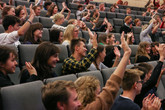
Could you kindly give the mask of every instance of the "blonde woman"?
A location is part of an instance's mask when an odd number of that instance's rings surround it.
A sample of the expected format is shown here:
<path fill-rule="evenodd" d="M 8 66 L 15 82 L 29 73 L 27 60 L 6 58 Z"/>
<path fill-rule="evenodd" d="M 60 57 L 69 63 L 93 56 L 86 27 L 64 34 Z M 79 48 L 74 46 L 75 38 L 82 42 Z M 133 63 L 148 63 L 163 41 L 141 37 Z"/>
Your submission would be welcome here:
<path fill-rule="evenodd" d="M 77 87 L 78 96 L 78 100 L 81 102 L 82 106 L 80 109 L 84 109 L 82 108 L 86 107 L 86 105 L 94 101 L 97 96 L 100 92 L 100 82 L 96 77 L 92 76 L 83 76 L 81 77 L 80 77 L 74 82 Z"/>
<path fill-rule="evenodd" d="M 63 41 L 62 45 L 70 45 L 70 41 L 73 39 L 77 39 L 78 38 L 79 30 L 79 29 L 76 25 L 70 24 L 70 26 L 69 24 L 64 32 Z"/>
<path fill-rule="evenodd" d="M 147 24 L 146 23 L 143 27 L 142 25 L 142 30 L 140 34 L 140 41 L 143 42 L 145 41 L 146 42 L 152 43 L 152 40 L 149 34 L 152 32 L 152 28 L 154 24 L 155 22 L 156 24 L 156 20 L 154 19 L 152 19 L 149 25 Z"/>
<path fill-rule="evenodd" d="M 64 31 L 66 28 L 67 27 L 61 26 L 63 24 L 64 20 L 64 15 L 60 13 L 58 13 L 54 15 L 53 18 L 53 22 L 56 24 L 53 24 L 52 28 L 58 29 Z"/>
<path fill-rule="evenodd" d="M 150 45 L 150 43 L 146 42 L 140 42 L 140 44 L 139 44 L 135 58 L 135 62 L 137 63 L 141 62 L 145 62 L 150 61 L 150 56 L 149 56 L 151 48 Z"/>

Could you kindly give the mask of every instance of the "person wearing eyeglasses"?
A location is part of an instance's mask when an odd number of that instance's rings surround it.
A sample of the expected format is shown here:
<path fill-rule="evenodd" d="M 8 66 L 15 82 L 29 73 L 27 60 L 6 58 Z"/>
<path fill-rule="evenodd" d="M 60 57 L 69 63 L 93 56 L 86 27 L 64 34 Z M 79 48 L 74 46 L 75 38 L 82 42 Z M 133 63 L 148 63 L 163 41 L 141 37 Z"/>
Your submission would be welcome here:
<path fill-rule="evenodd" d="M 151 95 L 151 94 L 146 97 L 143 101 L 143 106 L 141 109 L 139 105 L 134 102 L 134 100 L 136 96 L 136 95 L 140 94 L 142 87 L 143 81 L 140 77 L 143 73 L 143 72 L 137 69 L 129 69 L 125 71 L 124 76 L 122 82 L 122 84 L 123 94 L 118 97 L 117 98 L 114 102 L 114 104 L 112 106 L 111 110 L 159 110 L 161 105 L 160 99 L 158 97 L 154 97 L 154 95 Z M 156 104 L 158 105 L 155 105 Z"/>
<path fill-rule="evenodd" d="M 158 62 L 153 71 L 152 72 L 152 68 L 149 64 L 145 63 L 141 63 L 138 65 L 144 67 L 148 71 L 144 78 L 144 84 L 143 82 L 141 93 L 135 97 L 135 103 L 137 103 L 141 108 L 142 106 L 142 102 L 146 95 L 148 95 L 150 93 L 155 93 L 150 91 L 153 90 L 156 86 L 156 90 L 159 83 L 162 73 L 161 71 L 163 64 L 163 63 L 165 56 L 165 44 L 159 44 L 159 48 L 158 46 L 155 46 L 157 51 L 159 52 L 160 57 Z"/>

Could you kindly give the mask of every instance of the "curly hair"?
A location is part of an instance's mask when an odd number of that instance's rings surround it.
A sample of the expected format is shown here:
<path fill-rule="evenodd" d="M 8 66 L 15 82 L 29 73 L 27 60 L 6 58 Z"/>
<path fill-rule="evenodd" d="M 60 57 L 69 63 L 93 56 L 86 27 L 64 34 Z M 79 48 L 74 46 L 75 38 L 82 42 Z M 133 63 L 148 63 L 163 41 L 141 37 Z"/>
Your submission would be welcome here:
<path fill-rule="evenodd" d="M 96 97 L 96 91 L 99 86 L 100 86 L 100 82 L 99 81 L 96 77 L 92 76 L 83 76 L 79 78 L 74 82 L 77 87 L 78 99 L 81 103 L 82 104 L 82 108 L 86 106 L 88 104 L 94 101 Z"/>

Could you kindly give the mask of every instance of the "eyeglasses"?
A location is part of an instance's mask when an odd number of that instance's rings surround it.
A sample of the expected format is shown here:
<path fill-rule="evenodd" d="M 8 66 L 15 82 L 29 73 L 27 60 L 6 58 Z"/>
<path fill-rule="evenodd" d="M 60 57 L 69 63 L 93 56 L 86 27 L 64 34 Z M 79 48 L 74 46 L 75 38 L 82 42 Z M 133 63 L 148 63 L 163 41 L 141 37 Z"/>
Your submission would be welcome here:
<path fill-rule="evenodd" d="M 141 81 L 137 81 L 135 82 L 143 84 L 144 81 L 142 79 Z"/>

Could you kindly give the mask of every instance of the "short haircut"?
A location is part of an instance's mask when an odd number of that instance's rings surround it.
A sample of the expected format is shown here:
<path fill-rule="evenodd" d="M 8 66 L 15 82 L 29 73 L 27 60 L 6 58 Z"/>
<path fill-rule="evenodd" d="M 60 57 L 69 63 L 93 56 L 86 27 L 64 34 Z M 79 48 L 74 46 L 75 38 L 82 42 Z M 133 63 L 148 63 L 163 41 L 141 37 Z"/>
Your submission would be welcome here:
<path fill-rule="evenodd" d="M 63 80 L 59 81 L 61 80 L 53 82 L 52 83 L 48 83 L 48 84 L 43 86 L 41 90 L 42 96 L 42 100 L 44 105 L 46 109 L 47 110 L 58 110 L 57 106 L 57 102 L 61 102 L 67 104 L 68 100 L 70 96 L 70 94 L 68 90 L 69 89 L 76 89 L 76 88 L 75 84 L 71 81 L 63 81 L 65 80 L 61 81 Z"/>
<path fill-rule="evenodd" d="M 72 39 L 71 41 L 70 48 L 72 55 L 75 51 L 75 46 L 80 44 L 80 42 L 81 42 L 85 43 L 85 39 L 81 38 L 77 38 L 79 39 Z"/>
<path fill-rule="evenodd" d="M 16 58 L 17 58 L 17 54 L 15 50 L 6 46 L 2 46 L 1 44 L 0 49 L 0 63 L 5 64 L 9 57 L 10 57 L 10 53 L 12 53 L 15 57 Z"/>
<path fill-rule="evenodd" d="M 56 13 L 53 17 L 53 21 L 55 22 L 59 20 L 60 19 L 64 18 L 64 15 L 60 13 Z"/>
<path fill-rule="evenodd" d="M 123 81 L 122 82 L 122 86 L 123 90 L 131 90 L 131 89 L 135 82 L 139 80 L 139 78 L 143 73 L 143 72 L 137 69 L 127 69 L 124 74 Z"/>
<path fill-rule="evenodd" d="M 141 66 L 148 70 L 148 72 L 152 70 L 153 68 L 154 67 L 150 64 L 143 62 L 144 63 L 139 63 L 138 66 Z"/>
<path fill-rule="evenodd" d="M 124 22 L 126 22 L 131 18 L 133 17 L 130 16 L 126 16 L 124 20 Z"/>
<path fill-rule="evenodd" d="M 144 80 L 145 76 L 149 71 L 144 67 L 140 66 L 135 66 L 130 69 L 137 69 L 143 72 L 143 75 L 140 76 L 141 79 Z"/>
<path fill-rule="evenodd" d="M 38 7 L 42 8 L 40 7 L 42 6 L 36 5 L 38 6 L 33 6 L 32 10 L 33 9 L 34 10 Z"/>
<path fill-rule="evenodd" d="M 4 26 L 5 31 L 9 29 L 8 28 L 11 24 L 13 27 L 16 23 L 20 23 L 20 19 L 18 17 L 11 15 L 6 15 L 3 20 L 2 22 L 3 28 Z"/>

